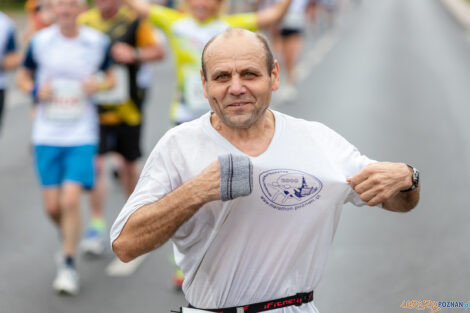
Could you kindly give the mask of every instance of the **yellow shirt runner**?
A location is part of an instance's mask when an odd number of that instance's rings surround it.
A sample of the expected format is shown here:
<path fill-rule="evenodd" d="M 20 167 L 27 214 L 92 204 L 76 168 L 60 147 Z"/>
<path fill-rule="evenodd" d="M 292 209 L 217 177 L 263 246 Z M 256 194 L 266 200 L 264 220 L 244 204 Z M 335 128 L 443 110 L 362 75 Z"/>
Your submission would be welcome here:
<path fill-rule="evenodd" d="M 202 51 L 206 43 L 214 36 L 222 32 L 231 27 L 243 28 L 253 31 L 257 30 L 256 14 L 254 13 L 227 15 L 201 22 L 194 18 L 189 13 L 185 13 L 172 9 L 157 5 L 153 5 L 149 16 L 149 20 L 164 31 L 169 41 L 175 62 L 176 76 L 177 80 L 176 91 L 170 109 L 170 119 L 173 123 L 177 124 L 192 120 L 207 112 L 210 108 L 208 101 L 204 98 L 200 75 Z"/>

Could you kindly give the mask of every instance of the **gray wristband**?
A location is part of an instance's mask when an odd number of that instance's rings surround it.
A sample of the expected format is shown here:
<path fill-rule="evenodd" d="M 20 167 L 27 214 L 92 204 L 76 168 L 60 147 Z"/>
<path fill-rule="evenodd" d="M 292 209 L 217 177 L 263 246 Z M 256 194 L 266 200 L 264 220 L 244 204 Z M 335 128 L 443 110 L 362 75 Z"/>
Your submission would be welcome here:
<path fill-rule="evenodd" d="M 220 196 L 222 201 L 226 201 L 251 194 L 253 182 L 253 173 L 252 164 L 250 158 L 246 156 L 230 154 L 226 154 L 218 157 L 220 165 Z"/>

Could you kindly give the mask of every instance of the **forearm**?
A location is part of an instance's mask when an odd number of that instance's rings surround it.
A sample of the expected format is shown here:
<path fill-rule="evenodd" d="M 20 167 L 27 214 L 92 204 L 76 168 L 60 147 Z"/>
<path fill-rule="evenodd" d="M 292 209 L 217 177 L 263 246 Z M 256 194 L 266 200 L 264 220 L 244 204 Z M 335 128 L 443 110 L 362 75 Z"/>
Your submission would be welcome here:
<path fill-rule="evenodd" d="M 148 17 L 150 13 L 151 8 L 151 4 L 142 1 L 134 0 L 124 0 L 125 3 L 135 11 L 136 11 L 140 18 L 144 18 L 144 19 Z"/>
<path fill-rule="evenodd" d="M 284 0 L 280 2 L 257 13 L 257 24 L 259 29 L 267 28 L 281 21 L 288 9 L 291 2 L 291 0 Z"/>
<path fill-rule="evenodd" d="M 119 236 L 113 243 L 113 249 L 116 254 L 122 261 L 127 262 L 141 255 L 151 251 L 159 247 L 169 240 L 181 225 L 194 215 L 200 207 L 210 200 L 205 192 L 201 192 L 197 178 L 187 182 L 164 197 L 156 202 L 148 204 L 140 208 L 131 215 L 122 230 Z"/>
<path fill-rule="evenodd" d="M 164 50 L 161 45 L 156 44 L 154 45 L 148 46 L 140 48 L 136 50 L 136 60 L 139 62 L 145 62 L 158 60 L 163 59 L 164 55 L 165 55 Z"/>
<path fill-rule="evenodd" d="M 113 89 L 116 83 L 116 80 L 114 72 L 112 70 L 108 70 L 105 72 L 105 76 L 103 80 L 100 84 L 100 89 L 104 90 L 108 90 Z"/>
<path fill-rule="evenodd" d="M 19 88 L 23 91 L 27 93 L 31 93 L 34 87 L 34 82 L 32 78 L 32 73 L 28 70 L 24 68 L 20 68 L 18 71 L 16 78 L 16 82 Z"/>
<path fill-rule="evenodd" d="M 15 52 L 5 55 L 3 63 L 1 66 L 2 68 L 6 70 L 10 70 L 15 68 L 19 65 L 20 61 L 20 53 L 18 52 Z"/>
<path fill-rule="evenodd" d="M 394 212 L 407 212 L 413 209 L 418 204 L 420 196 L 420 186 L 416 187 L 418 188 L 408 192 L 399 192 L 394 196 L 386 200 L 382 204 L 384 209 Z"/>

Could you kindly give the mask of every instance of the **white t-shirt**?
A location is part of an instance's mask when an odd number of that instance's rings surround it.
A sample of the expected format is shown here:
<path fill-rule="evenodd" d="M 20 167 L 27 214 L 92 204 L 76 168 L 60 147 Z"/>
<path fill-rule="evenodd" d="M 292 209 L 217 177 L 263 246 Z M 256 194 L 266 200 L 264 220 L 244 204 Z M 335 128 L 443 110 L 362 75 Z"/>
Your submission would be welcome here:
<path fill-rule="evenodd" d="M 98 139 L 98 130 L 97 111 L 90 99 L 86 96 L 81 87 L 82 81 L 99 71 L 108 69 L 110 64 L 108 51 L 110 42 L 107 36 L 86 26 L 80 26 L 79 35 L 74 38 L 67 38 L 62 35 L 57 25 L 53 25 L 38 32 L 32 39 L 26 55 L 24 66 L 29 69 L 36 71 L 36 82 L 39 86 L 47 81 L 51 82 L 55 94 L 53 102 L 38 104 L 35 116 L 32 135 L 33 144 L 38 145 L 68 146 L 73 145 L 96 144 Z"/>
<path fill-rule="evenodd" d="M 5 55 L 8 53 L 16 50 L 15 37 L 14 39 L 15 34 L 15 30 L 13 22 L 7 17 L 4 13 L 0 12 L 0 64 L 2 64 L 4 60 Z M 0 89 L 6 88 L 6 79 L 4 71 L 0 65 Z"/>
<path fill-rule="evenodd" d="M 172 238 L 176 261 L 183 271 L 185 278 L 183 288 L 186 298 L 192 305 L 201 308 L 220 308 L 238 306 L 276 299 L 315 289 L 322 275 L 344 202 L 365 205 L 345 180 L 373 161 L 359 153 L 357 149 L 339 135 L 322 124 L 294 118 L 275 111 L 275 133 L 267 150 L 258 157 L 251 157 L 253 164 L 253 191 L 251 195 L 226 202 L 216 201 L 208 203 L 178 229 Z M 196 176 L 220 155 L 228 153 L 242 154 L 211 126 L 209 112 L 197 120 L 183 124 L 168 131 L 154 148 L 144 168 L 136 188 L 120 213 L 111 230 L 111 243 L 117 238 L 130 215 L 143 205 L 156 201 L 182 184 Z M 293 306 L 271 312 L 317 312 L 313 302 L 299 307 Z"/>

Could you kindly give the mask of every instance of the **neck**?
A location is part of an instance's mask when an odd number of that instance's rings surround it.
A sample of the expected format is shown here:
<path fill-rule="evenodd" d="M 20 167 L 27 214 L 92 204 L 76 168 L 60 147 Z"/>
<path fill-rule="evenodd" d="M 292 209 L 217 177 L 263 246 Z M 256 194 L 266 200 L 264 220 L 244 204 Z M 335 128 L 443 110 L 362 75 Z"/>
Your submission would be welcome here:
<path fill-rule="evenodd" d="M 215 130 L 216 130 L 234 146 L 241 151 L 251 156 L 257 156 L 266 151 L 274 135 L 275 127 L 275 120 L 274 115 L 270 110 L 266 110 L 262 116 L 252 125 L 248 128 L 234 128 L 228 126 L 221 121 L 215 113 L 211 114 L 211 123 Z"/>
<path fill-rule="evenodd" d="M 72 24 L 74 25 L 59 25 L 60 30 L 61 34 L 65 37 L 72 38 L 76 37 L 78 34 L 78 28 L 79 28 L 77 24 Z"/>

